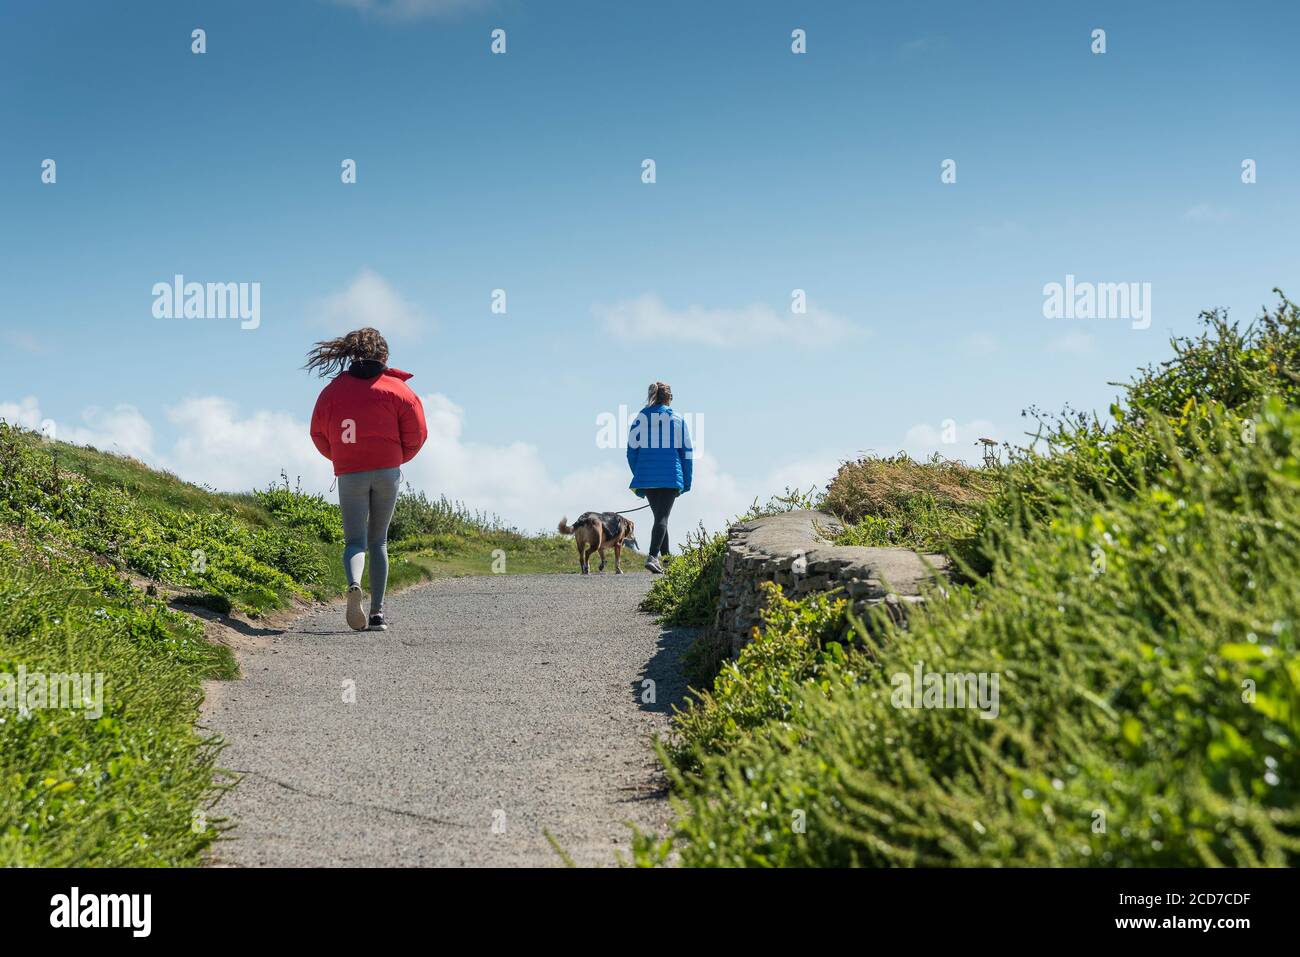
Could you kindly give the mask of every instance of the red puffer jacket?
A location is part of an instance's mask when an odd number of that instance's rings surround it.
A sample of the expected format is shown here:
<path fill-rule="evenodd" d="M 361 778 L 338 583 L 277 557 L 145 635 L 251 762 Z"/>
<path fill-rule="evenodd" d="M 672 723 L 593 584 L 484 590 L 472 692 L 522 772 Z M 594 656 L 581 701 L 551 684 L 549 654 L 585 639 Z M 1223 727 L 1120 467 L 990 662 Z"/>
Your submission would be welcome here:
<path fill-rule="evenodd" d="M 336 475 L 400 466 L 413 459 L 427 439 L 427 429 L 422 405 L 418 397 L 405 383 L 411 374 L 373 362 L 356 362 L 348 370 L 336 376 L 321 392 L 312 415 L 311 436 L 318 450 L 333 463 Z"/>

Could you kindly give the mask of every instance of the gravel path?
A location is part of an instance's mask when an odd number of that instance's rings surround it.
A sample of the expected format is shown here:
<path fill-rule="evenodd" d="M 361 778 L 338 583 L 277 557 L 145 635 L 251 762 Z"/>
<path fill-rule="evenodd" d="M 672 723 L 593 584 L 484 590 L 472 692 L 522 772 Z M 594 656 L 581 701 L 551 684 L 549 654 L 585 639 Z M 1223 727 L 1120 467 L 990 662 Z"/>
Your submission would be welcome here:
<path fill-rule="evenodd" d="M 498 576 L 436 580 L 390 597 L 387 633 L 355 633 L 345 626 L 341 604 L 309 612 L 285 632 L 241 653 L 242 680 L 210 685 L 202 725 L 223 735 L 228 744 L 220 763 L 244 777 L 216 808 L 235 822 L 234 840 L 218 843 L 213 863 L 242 866 L 559 865 L 561 861 L 542 833 L 546 828 L 580 865 L 611 865 L 630 835 L 624 821 L 662 830 L 670 816 L 649 739 L 663 728 L 683 689 L 678 663 L 690 634 L 662 629 L 635 608 L 651 582 L 649 574 Z M 654 703 L 642 703 L 646 678 L 654 681 Z"/>

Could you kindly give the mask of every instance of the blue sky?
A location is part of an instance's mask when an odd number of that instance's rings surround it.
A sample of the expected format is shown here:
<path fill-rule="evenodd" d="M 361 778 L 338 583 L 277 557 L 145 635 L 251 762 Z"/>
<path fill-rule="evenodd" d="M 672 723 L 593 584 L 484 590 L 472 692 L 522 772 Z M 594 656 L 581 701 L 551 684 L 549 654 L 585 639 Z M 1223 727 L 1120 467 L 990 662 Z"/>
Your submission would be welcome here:
<path fill-rule="evenodd" d="M 971 456 L 977 435 L 1017 440 L 1025 406 L 1102 408 L 1136 366 L 1167 356 L 1169 334 L 1193 331 L 1198 311 L 1220 305 L 1249 320 L 1279 285 L 1296 297 L 1299 133 L 1294 45 L 1300 10 L 1292 3 L 633 3 L 419 0 L 396 3 L 9 3 L 0 15 L 0 339 L 8 358 L 0 415 L 29 424 L 52 419 L 60 437 L 118 448 L 220 488 L 261 486 L 283 468 L 324 490 L 330 477 L 305 436 L 318 382 L 297 369 L 311 340 L 368 321 L 380 326 L 429 409 L 435 435 L 408 477 L 434 495 L 441 491 L 531 528 L 586 509 L 631 505 L 621 451 L 597 446 L 596 416 L 639 405 L 649 380 L 670 381 L 681 409 L 704 419 L 698 486 L 681 504 L 678 522 L 714 525 L 785 484 L 825 482 L 839 460 L 866 450 Z M 153 318 L 151 287 L 179 273 L 194 281 L 261 283 L 261 324 Z M 1074 274 L 1081 281 L 1151 283 L 1151 328 L 1121 320 L 1044 318 L 1043 286 Z M 807 30 L 807 54 L 791 53 L 792 29 Z M 793 289 L 806 290 L 808 314 L 790 313 Z M 343 159 L 357 161 L 357 184 L 339 182 Z M 494 28 L 506 30 L 506 55 L 488 50 Z M 507 291 L 507 315 L 489 311 L 496 288 Z M 191 53 L 192 29 L 206 30 L 207 53 Z M 1256 160 L 1258 182 L 1241 183 L 1242 160 Z M 41 183 L 43 159 L 57 161 L 57 183 Z M 943 160 L 957 161 L 957 182 L 940 182 Z M 1106 30 L 1106 53 L 1091 53 L 1093 29 Z M 657 183 L 641 182 L 643 159 L 655 159 Z M 944 420 L 956 422 L 958 442 L 941 442 Z"/>

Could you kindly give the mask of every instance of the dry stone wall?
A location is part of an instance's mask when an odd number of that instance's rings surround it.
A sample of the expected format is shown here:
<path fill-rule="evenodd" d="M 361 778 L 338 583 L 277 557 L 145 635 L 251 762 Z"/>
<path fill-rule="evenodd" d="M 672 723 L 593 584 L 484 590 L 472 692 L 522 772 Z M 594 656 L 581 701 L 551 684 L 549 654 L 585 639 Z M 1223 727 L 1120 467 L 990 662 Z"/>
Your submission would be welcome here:
<path fill-rule="evenodd" d="M 788 596 L 797 597 L 841 587 L 860 615 L 870 606 L 884 604 L 895 620 L 904 620 L 908 606 L 924 600 L 923 590 L 945 574 L 949 565 L 943 556 L 896 547 L 835 546 L 829 542 L 840 526 L 832 516 L 818 511 L 800 510 L 769 516 L 736 525 L 730 528 L 715 629 L 729 639 L 733 656 L 752 637 L 752 629 L 760 623 L 764 600 L 761 584 L 771 581 L 781 586 Z"/>

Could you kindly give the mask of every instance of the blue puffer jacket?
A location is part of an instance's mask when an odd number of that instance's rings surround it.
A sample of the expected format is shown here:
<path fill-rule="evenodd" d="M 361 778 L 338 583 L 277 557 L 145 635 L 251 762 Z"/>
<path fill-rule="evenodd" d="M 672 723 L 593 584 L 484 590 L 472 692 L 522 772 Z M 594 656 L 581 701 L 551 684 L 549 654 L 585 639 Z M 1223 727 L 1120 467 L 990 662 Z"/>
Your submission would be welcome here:
<path fill-rule="evenodd" d="M 627 453 L 628 464 L 633 474 L 629 487 L 643 498 L 643 489 L 676 488 L 682 493 L 690 491 L 692 482 L 693 456 L 691 437 L 685 420 L 665 404 L 645 407 L 632 421 L 629 430 Z"/>

